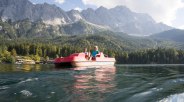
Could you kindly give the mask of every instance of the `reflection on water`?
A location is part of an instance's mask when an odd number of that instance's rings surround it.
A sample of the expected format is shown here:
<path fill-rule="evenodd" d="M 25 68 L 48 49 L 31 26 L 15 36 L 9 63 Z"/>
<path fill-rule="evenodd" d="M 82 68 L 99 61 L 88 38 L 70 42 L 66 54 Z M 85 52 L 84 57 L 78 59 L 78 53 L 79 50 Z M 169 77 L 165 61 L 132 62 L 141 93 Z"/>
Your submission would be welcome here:
<path fill-rule="evenodd" d="M 43 71 L 49 70 L 49 71 L 54 68 L 54 65 L 43 65 L 37 64 L 33 65 L 23 64 L 24 65 L 20 64 L 14 64 L 16 65 L 12 64 L 1 64 L 0 67 L 0 72 L 21 72 L 19 71 L 28 72 Z"/>
<path fill-rule="evenodd" d="M 82 67 L 67 69 L 55 69 L 53 65 L 0 65 L 0 102 L 49 102 L 154 102 L 158 101 L 163 102 L 184 102 L 184 65 L 149 65 L 118 65 L 114 67 L 105 66 L 103 67 Z"/>
<path fill-rule="evenodd" d="M 92 100 L 93 97 L 102 97 L 97 101 L 103 101 L 104 99 L 102 95 L 102 93 L 104 93 L 111 92 L 115 87 L 114 76 L 115 78 L 116 68 L 113 66 L 108 66 L 104 67 L 95 68 L 89 73 L 85 73 L 74 75 L 75 81 L 74 85 L 74 89 L 73 94 L 80 94 L 80 96 L 76 96 L 79 98 L 73 98 L 76 100 L 71 100 L 77 102 L 83 101 L 87 101 Z M 87 71 L 87 68 L 74 68 L 74 70 L 82 70 L 86 69 Z M 90 67 L 89 70 L 91 70 Z"/>
<path fill-rule="evenodd" d="M 22 66 L 22 70 L 24 70 L 26 72 L 30 72 L 32 68 L 32 66 L 30 65 L 24 65 Z"/>
<path fill-rule="evenodd" d="M 114 81 L 116 70 L 116 68 L 114 67 L 106 67 L 104 68 L 100 68 L 96 70 L 95 71 L 95 79 L 99 84 L 97 86 L 99 90 L 99 91 L 103 92 L 107 92 L 110 91 L 108 92 L 112 91 L 111 88 L 114 88 L 116 83 Z"/>
<path fill-rule="evenodd" d="M 41 65 L 37 64 L 33 65 L 27 65 L 29 64 L 26 65 L 22 65 L 22 69 L 24 72 L 37 71 L 41 71 Z"/>

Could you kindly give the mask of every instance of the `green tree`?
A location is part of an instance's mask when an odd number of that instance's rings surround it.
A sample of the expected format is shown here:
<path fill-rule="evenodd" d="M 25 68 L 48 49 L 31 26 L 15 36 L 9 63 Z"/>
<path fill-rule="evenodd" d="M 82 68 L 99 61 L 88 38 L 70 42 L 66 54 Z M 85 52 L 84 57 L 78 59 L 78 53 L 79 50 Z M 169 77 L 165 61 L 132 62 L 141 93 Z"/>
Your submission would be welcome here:
<path fill-rule="evenodd" d="M 12 49 L 11 54 L 12 56 L 16 57 L 17 55 L 16 50 L 14 49 Z"/>
<path fill-rule="evenodd" d="M 41 58 L 39 57 L 41 56 L 35 55 L 33 58 L 34 61 L 39 62 Z"/>

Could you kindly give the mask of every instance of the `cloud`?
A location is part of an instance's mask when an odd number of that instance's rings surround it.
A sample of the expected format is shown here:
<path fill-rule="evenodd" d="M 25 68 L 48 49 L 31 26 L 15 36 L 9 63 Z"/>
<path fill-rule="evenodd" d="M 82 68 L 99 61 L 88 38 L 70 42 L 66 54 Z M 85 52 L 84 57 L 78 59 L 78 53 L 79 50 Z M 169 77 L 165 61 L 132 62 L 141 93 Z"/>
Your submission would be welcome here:
<path fill-rule="evenodd" d="M 74 10 L 82 11 L 83 10 L 79 7 L 75 7 L 77 8 L 74 8 Z"/>
<path fill-rule="evenodd" d="M 62 4 L 66 1 L 64 0 L 55 0 L 54 2 Z"/>
<path fill-rule="evenodd" d="M 180 29 L 184 29 L 184 25 L 183 25 L 178 28 Z"/>
<path fill-rule="evenodd" d="M 181 28 L 183 26 L 184 28 L 183 24 L 184 26 L 184 18 L 183 20 L 184 16 L 184 11 L 183 13 L 184 9 L 184 8 L 179 9 L 177 10 L 176 19 L 172 21 L 172 25 L 174 25 L 174 27 Z"/>
<path fill-rule="evenodd" d="M 129 8 L 133 11 L 135 12 L 146 13 L 150 15 L 158 22 L 162 22 L 169 25 L 172 25 L 172 21 L 176 18 L 176 11 L 180 8 L 184 7 L 184 0 L 82 0 L 85 5 L 93 5 L 98 6 L 96 7 L 103 6 L 108 8 L 112 8 L 118 5 L 123 5 Z"/>

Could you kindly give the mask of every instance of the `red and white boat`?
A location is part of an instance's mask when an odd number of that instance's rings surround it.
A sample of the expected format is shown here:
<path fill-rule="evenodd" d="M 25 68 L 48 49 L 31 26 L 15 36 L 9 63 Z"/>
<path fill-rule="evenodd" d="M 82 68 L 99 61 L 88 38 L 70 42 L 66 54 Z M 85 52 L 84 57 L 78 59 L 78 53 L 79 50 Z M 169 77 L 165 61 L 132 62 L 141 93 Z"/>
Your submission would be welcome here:
<path fill-rule="evenodd" d="M 95 66 L 99 66 L 110 65 L 114 65 L 116 60 L 115 59 L 115 58 L 106 57 L 101 51 L 99 54 L 97 54 L 96 58 L 91 60 L 90 60 L 87 58 L 85 53 L 76 53 L 69 55 L 71 56 L 66 57 L 56 58 L 54 61 L 54 63 L 56 67 L 61 67 L 65 66 L 64 67 L 66 66 L 79 67 Z"/>

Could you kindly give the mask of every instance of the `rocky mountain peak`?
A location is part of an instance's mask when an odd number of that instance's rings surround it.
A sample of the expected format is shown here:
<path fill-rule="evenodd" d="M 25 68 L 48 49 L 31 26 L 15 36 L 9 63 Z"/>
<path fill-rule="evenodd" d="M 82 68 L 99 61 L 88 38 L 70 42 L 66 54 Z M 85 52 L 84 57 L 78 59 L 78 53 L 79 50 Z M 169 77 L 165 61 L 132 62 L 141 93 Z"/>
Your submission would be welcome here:
<path fill-rule="evenodd" d="M 113 8 L 111 8 L 111 10 L 122 11 L 132 12 L 130 9 L 125 6 L 117 6 Z"/>
<path fill-rule="evenodd" d="M 108 9 L 102 6 L 100 6 L 100 7 L 95 10 L 98 11 L 103 11 L 108 10 Z"/>
<path fill-rule="evenodd" d="M 102 6 L 98 8 L 95 10 L 91 8 L 89 8 L 80 12 L 76 10 L 73 10 L 66 12 L 60 8 L 55 5 L 47 4 L 49 3 L 39 4 L 33 4 L 28 0 L 0 0 L 0 17 L 3 19 L 10 19 L 13 21 L 17 21 L 21 20 L 28 19 L 33 22 L 36 22 L 42 19 L 44 23 L 51 25 L 63 25 L 74 23 L 80 20 L 83 20 L 93 25 L 98 26 L 104 26 L 110 28 L 114 31 L 119 32 L 123 32 L 132 34 L 150 34 L 159 32 L 170 29 L 172 28 L 162 24 L 157 24 L 149 15 L 145 14 L 137 13 L 133 12 L 128 8 L 124 6 L 119 6 L 109 9 L 106 8 Z"/>
<path fill-rule="evenodd" d="M 72 22 L 75 22 L 83 19 L 83 18 L 78 10 L 71 10 L 67 12 L 68 15 Z"/>

